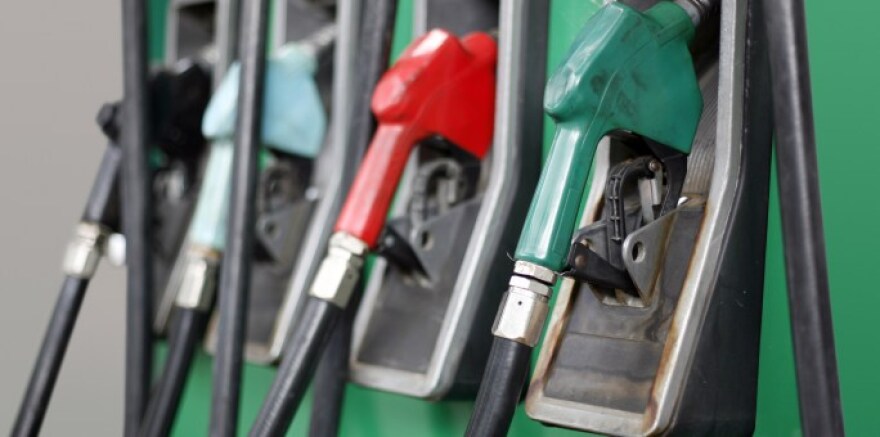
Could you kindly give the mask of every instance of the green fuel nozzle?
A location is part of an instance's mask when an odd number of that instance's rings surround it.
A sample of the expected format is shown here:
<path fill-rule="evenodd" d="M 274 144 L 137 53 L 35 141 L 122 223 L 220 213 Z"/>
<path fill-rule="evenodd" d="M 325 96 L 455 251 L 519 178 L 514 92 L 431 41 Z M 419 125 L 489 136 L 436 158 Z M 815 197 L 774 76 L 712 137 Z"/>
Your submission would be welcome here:
<path fill-rule="evenodd" d="M 588 21 L 561 65 L 549 79 L 545 92 L 544 108 L 557 125 L 551 150 L 540 177 L 515 254 L 514 270 L 493 326 L 494 341 L 473 414 L 466 433 L 468 437 L 506 434 L 528 373 L 529 357 L 540 339 L 549 309 L 549 300 L 558 274 L 565 268 L 596 148 L 603 137 L 617 133 L 640 136 L 678 154 L 689 153 L 702 110 L 702 98 L 688 46 L 694 36 L 697 24 L 716 8 L 717 0 L 678 0 L 674 2 L 661 2 L 642 13 L 618 2 L 608 3 Z"/>
<path fill-rule="evenodd" d="M 556 122 L 557 127 L 551 150 L 542 172 L 515 254 L 516 259 L 533 263 L 555 271 L 564 267 L 596 148 L 602 137 L 617 131 L 631 132 L 685 153 L 689 152 L 702 109 L 702 99 L 688 45 L 693 37 L 703 2 L 683 1 L 680 3 L 662 2 L 642 13 L 618 2 L 608 4 L 592 17 L 574 43 L 563 63 L 551 77 L 545 91 L 545 110 Z"/>

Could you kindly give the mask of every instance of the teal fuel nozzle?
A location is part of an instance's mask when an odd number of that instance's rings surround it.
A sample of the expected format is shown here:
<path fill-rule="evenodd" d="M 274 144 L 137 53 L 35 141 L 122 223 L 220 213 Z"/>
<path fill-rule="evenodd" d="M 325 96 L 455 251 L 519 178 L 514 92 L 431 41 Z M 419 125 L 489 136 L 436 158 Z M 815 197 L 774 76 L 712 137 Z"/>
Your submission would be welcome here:
<path fill-rule="evenodd" d="M 323 142 L 327 124 L 326 115 L 314 76 L 316 69 L 316 59 L 314 51 L 304 44 L 291 44 L 281 48 L 275 56 L 268 60 L 262 126 L 262 141 L 265 148 L 307 158 L 315 158 Z M 202 124 L 203 133 L 211 142 L 211 149 L 197 206 L 189 230 L 189 242 L 221 253 L 225 247 L 227 219 L 232 175 L 233 145 L 237 108 L 240 65 L 236 63 L 232 65 L 208 105 Z M 267 159 L 272 159 L 265 149 L 262 154 Z"/>
<path fill-rule="evenodd" d="M 202 121 L 202 132 L 210 142 L 210 150 L 196 207 L 188 228 L 187 241 L 168 283 L 166 294 L 178 307 L 208 310 L 213 297 L 214 283 L 226 242 L 234 153 L 234 139 L 240 77 L 240 65 L 233 64 L 210 100 Z M 305 158 L 316 158 L 323 142 L 327 124 L 325 111 L 314 76 L 317 68 L 317 52 L 309 43 L 298 43 L 283 47 L 267 61 L 265 91 L 261 132 L 262 139 L 261 164 L 267 164 L 274 158 L 269 149 Z M 171 300 L 163 300 L 156 326 L 164 326 L 169 317 Z"/>
<path fill-rule="evenodd" d="M 615 132 L 629 132 L 647 138 L 684 153 L 689 153 L 702 110 L 702 98 L 688 45 L 695 34 L 694 19 L 684 7 L 672 2 L 661 2 L 642 13 L 619 2 L 613 2 L 605 6 L 590 19 L 572 46 L 563 63 L 550 78 L 545 90 L 545 110 L 557 125 L 551 150 L 542 172 L 515 254 L 516 259 L 557 271 L 565 266 L 596 148 L 602 138 Z"/>

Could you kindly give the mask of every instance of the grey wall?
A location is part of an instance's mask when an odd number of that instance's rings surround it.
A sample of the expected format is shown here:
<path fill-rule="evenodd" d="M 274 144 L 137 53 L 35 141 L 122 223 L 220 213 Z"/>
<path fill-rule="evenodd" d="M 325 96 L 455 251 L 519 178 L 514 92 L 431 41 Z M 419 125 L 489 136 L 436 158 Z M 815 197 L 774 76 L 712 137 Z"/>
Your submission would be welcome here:
<path fill-rule="evenodd" d="M 60 285 L 59 267 L 65 244 L 79 215 L 105 142 L 92 120 L 100 103 L 121 97 L 120 1 L 0 1 L 0 212 L 0 354 L 0 434 L 6 434 L 12 422 Z M 124 338 L 124 275 L 120 269 L 104 264 L 90 287 L 48 412 L 42 436 L 68 435 L 117 436 L 121 434 Z"/>

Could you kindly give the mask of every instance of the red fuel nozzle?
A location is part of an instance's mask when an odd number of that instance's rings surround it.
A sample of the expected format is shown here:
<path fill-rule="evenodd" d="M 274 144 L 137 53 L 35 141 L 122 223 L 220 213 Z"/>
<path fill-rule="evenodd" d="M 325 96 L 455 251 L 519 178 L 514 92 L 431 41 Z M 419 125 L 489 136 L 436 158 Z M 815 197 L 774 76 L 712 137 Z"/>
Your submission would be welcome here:
<path fill-rule="evenodd" d="M 371 248 L 375 246 L 384 224 L 389 207 L 411 151 L 421 141 L 432 136 L 440 136 L 480 159 L 485 155 L 491 144 L 494 126 L 496 42 L 486 33 L 472 33 L 460 39 L 443 30 L 433 30 L 415 41 L 379 81 L 371 105 L 378 122 L 378 127 L 353 183 L 335 227 L 335 232 L 344 232 L 361 240 Z"/>

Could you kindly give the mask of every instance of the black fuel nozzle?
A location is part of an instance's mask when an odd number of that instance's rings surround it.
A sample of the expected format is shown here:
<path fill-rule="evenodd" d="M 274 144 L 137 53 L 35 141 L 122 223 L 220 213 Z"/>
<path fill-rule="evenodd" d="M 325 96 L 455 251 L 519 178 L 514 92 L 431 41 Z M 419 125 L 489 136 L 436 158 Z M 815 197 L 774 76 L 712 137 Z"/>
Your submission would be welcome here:
<path fill-rule="evenodd" d="M 206 145 L 206 140 L 202 134 L 202 119 L 211 95 L 211 78 L 207 69 L 199 63 L 185 60 L 180 62 L 172 70 L 161 70 L 155 73 L 151 80 L 150 85 L 152 95 L 151 124 L 154 142 L 165 154 L 186 159 L 194 159 L 201 156 Z"/>
<path fill-rule="evenodd" d="M 151 78 L 149 86 L 151 95 L 150 128 L 152 142 L 166 154 L 186 159 L 195 159 L 202 154 L 206 141 L 201 131 L 202 117 L 209 101 L 211 89 L 210 75 L 202 65 L 188 61 L 181 61 L 175 69 L 169 70 L 165 69 L 156 71 Z M 103 103 L 96 116 L 96 122 L 105 136 L 113 143 L 119 142 L 122 125 L 121 101 Z"/>

